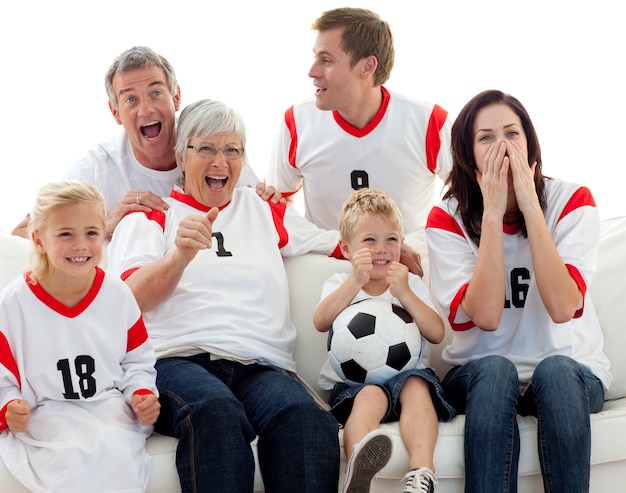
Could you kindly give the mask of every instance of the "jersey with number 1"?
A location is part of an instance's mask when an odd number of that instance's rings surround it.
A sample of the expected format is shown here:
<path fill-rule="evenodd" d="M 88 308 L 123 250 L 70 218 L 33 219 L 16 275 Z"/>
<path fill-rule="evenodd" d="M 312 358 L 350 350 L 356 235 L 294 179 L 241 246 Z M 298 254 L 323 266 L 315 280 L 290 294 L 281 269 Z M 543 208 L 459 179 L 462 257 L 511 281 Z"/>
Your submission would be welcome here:
<path fill-rule="evenodd" d="M 287 196 L 303 188 L 305 215 L 312 222 L 323 229 L 335 229 L 343 203 L 354 190 L 365 187 L 376 188 L 386 193 L 395 201 L 403 215 L 405 232 L 409 233 L 424 225 L 429 211 L 440 196 L 437 185 L 447 178 L 452 164 L 450 150 L 450 125 L 446 111 L 437 105 L 410 99 L 381 87 L 383 101 L 380 109 L 370 123 L 361 129 L 357 129 L 344 120 L 337 111 L 322 111 L 317 108 L 313 99 L 306 100 L 291 107 L 286 111 L 283 125 L 277 137 L 266 181 Z"/>
<path fill-rule="evenodd" d="M 119 279 L 97 268 L 95 280 L 88 294 L 75 307 L 67 307 L 46 292 L 41 285 L 30 283 L 28 274 L 13 280 L 0 295 L 0 439 L 0 456 L 14 476 L 31 491 L 46 493 L 86 491 L 143 492 L 149 476 L 150 458 L 145 451 L 145 441 L 152 428 L 139 424 L 130 406 L 133 393 L 157 393 L 154 368 L 155 358 L 139 308 L 129 288 Z M 7 403 L 15 399 L 27 400 L 32 411 L 26 433 L 13 433 L 6 426 Z"/>
<path fill-rule="evenodd" d="M 234 190 L 231 201 L 221 208 L 212 226 L 212 247 L 199 251 L 185 269 L 171 296 L 155 308 L 144 313 L 146 324 L 158 358 L 185 355 L 192 351 L 223 355 L 240 360 L 253 361 L 295 372 L 293 357 L 296 333 L 290 321 L 287 279 L 283 258 L 311 252 L 340 255 L 337 248 L 339 232 L 319 229 L 307 221 L 290 206 L 263 201 L 252 188 L 239 187 Z M 167 200 L 169 207 L 165 212 L 154 211 L 149 214 L 136 212 L 126 215 L 118 225 L 108 249 L 108 268 L 125 279 L 137 270 L 160 259 L 174 249 L 179 225 L 187 216 L 205 215 L 210 208 L 176 189 Z"/>

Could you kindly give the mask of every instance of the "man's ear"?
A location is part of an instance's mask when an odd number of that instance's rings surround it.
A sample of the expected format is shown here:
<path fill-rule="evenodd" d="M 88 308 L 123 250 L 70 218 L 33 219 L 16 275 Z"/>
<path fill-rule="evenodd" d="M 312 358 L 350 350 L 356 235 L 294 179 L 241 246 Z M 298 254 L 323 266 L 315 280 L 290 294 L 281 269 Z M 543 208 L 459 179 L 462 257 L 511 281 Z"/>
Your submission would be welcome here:
<path fill-rule="evenodd" d="M 362 66 L 361 75 L 364 79 L 371 77 L 373 78 L 377 67 L 377 58 L 373 55 L 372 55 L 365 58 Z"/>
<path fill-rule="evenodd" d="M 119 114 L 118 110 L 114 107 L 110 101 L 108 102 L 109 108 L 116 122 L 120 125 L 122 125 L 122 122 L 119 116 Z"/>
<path fill-rule="evenodd" d="M 173 95 L 173 99 L 175 110 L 176 111 L 178 111 L 180 107 L 181 99 L 181 95 L 180 86 L 177 85 L 175 94 Z"/>

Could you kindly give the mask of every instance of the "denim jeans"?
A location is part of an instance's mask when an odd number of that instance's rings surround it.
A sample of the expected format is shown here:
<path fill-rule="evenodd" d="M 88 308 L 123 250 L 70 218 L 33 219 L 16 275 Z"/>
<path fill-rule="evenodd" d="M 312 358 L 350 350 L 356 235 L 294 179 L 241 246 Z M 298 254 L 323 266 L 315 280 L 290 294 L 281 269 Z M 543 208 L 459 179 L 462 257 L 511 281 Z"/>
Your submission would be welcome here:
<path fill-rule="evenodd" d="M 520 443 L 516 414 L 537 416 L 538 420 L 538 451 L 545 493 L 581 493 L 589 491 L 591 435 L 590 414 L 601 411 L 604 400 L 604 391 L 601 383 L 588 368 L 565 356 L 551 356 L 540 362 L 535 369 L 531 382 L 524 394 L 520 395 L 517 371 L 511 361 L 501 356 L 488 356 L 454 368 L 447 374 L 442 383 L 449 402 L 461 413 L 466 414 L 465 443 L 466 493 L 508 493 L 517 491 L 517 478 Z"/>
<path fill-rule="evenodd" d="M 338 424 L 329 412 L 320 408 L 304 388 L 294 379 L 273 368 L 261 365 L 244 365 L 226 360 L 211 361 L 207 354 L 184 358 L 166 358 L 157 361 L 157 385 L 160 391 L 161 413 L 155 427 L 156 431 L 180 439 L 176 454 L 176 463 L 183 493 L 241 493 L 252 492 L 255 466 L 250 442 L 258 435 L 257 449 L 260 469 L 266 492 L 271 493 L 301 492 L 336 493 L 339 475 L 339 461 Z"/>

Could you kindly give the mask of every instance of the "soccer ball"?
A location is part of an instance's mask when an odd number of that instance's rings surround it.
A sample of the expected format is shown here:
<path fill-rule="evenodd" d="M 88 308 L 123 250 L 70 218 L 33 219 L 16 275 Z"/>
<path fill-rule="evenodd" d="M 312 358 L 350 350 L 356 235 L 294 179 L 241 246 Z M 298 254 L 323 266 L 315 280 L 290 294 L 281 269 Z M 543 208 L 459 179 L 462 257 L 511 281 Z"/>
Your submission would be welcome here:
<path fill-rule="evenodd" d="M 366 299 L 349 306 L 341 312 L 335 320 L 329 334 L 328 343 L 328 356 L 331 366 L 340 377 L 349 384 L 381 383 L 401 372 L 416 367 L 421 353 L 421 336 L 417 326 L 407 311 L 399 305 L 378 299 Z"/>

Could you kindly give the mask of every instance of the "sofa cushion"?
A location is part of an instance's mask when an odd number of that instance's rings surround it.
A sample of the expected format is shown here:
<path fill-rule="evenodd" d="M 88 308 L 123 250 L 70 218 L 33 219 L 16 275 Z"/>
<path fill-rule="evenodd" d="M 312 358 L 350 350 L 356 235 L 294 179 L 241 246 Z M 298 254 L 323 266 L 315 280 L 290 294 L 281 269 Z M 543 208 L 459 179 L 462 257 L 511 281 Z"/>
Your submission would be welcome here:
<path fill-rule="evenodd" d="M 598 268 L 590 287 L 591 296 L 599 317 L 604 336 L 604 350 L 612 364 L 610 370 L 613 375 L 614 380 L 605 397 L 611 399 L 626 397 L 626 359 L 622 353 L 626 345 L 626 303 L 623 298 L 626 293 L 626 215 L 602 221 L 601 240 L 599 250 Z"/>
<path fill-rule="evenodd" d="M 16 237 L 11 235 L 7 232 L 0 230 L 0 291 L 4 288 L 8 282 L 25 270 L 28 260 L 28 255 L 30 251 L 30 241 L 20 237 Z"/>

